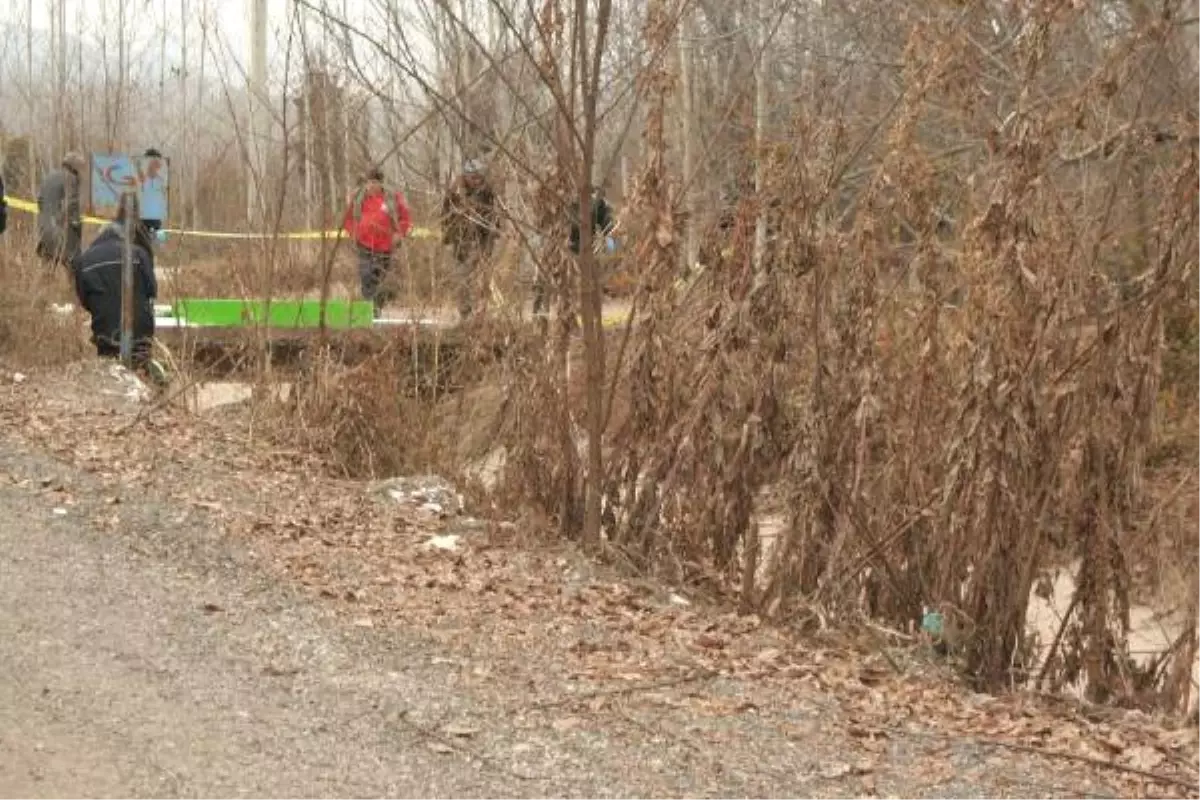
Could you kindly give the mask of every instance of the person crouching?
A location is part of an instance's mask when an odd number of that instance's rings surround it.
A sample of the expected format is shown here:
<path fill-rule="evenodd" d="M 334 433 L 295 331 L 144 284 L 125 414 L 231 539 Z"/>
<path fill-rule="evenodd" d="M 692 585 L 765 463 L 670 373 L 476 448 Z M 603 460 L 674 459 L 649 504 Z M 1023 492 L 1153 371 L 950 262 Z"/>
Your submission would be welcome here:
<path fill-rule="evenodd" d="M 132 258 L 134 273 L 134 308 L 132 358 L 135 368 L 153 371 L 154 365 L 150 357 L 155 330 L 154 301 L 158 293 L 150 231 L 141 222 L 136 197 L 130 197 L 120 208 L 114 220 L 102 229 L 87 249 L 74 258 L 71 262 L 77 296 L 81 305 L 91 316 L 92 341 L 100 358 L 120 358 L 123 245 L 126 225 L 132 225 Z"/>

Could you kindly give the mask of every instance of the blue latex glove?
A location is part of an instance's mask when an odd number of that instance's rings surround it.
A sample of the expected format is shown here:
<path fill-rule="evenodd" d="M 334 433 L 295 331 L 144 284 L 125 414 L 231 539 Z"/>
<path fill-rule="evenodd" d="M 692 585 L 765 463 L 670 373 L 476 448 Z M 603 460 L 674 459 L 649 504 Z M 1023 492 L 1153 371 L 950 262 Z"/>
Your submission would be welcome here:
<path fill-rule="evenodd" d="M 158 242 L 163 243 L 167 242 L 168 236 L 167 231 L 163 229 L 158 229 L 155 234 Z"/>
<path fill-rule="evenodd" d="M 605 237 L 605 248 L 606 252 L 610 254 L 615 252 L 617 248 L 616 242 L 614 238 L 610 235 Z"/>

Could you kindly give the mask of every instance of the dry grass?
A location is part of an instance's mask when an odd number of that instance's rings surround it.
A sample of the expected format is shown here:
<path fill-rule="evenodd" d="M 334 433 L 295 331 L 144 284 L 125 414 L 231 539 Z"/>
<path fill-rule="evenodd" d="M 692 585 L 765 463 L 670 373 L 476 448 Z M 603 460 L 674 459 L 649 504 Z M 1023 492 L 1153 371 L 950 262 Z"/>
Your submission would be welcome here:
<path fill-rule="evenodd" d="M 348 242 L 327 243 L 305 240 L 282 240 L 272 247 L 258 241 L 234 242 L 215 240 L 183 241 L 167 243 L 159 260 L 167 266 L 183 265 L 165 284 L 166 296 L 221 297 L 319 297 L 324 283 L 328 278 L 332 298 L 359 299 L 359 282 L 354 251 Z M 413 239 L 402 248 L 393 277 L 394 287 L 402 304 L 414 308 L 441 306 L 449 296 L 443 253 L 435 241 Z"/>
<path fill-rule="evenodd" d="M 33 244 L 27 225 L 12 224 L 0 241 L 0 280 L 6 288 L 0 295 L 0 359 L 14 367 L 30 367 L 56 365 L 76 360 L 90 352 L 86 316 L 77 313 L 68 315 L 54 313 L 52 305 L 75 304 L 74 289 L 66 270 L 49 268 L 33 255 Z"/>
<path fill-rule="evenodd" d="M 650 158 L 626 214 L 641 223 L 625 240 L 638 269 L 634 300 L 644 312 L 630 334 L 610 336 L 605 531 L 608 553 L 637 569 L 726 596 L 748 611 L 796 624 L 868 617 L 911 630 L 928 607 L 946 613 L 950 651 L 978 687 L 997 690 L 1032 680 L 1057 687 L 1084 678 L 1091 699 L 1179 709 L 1188 693 L 1172 667 L 1193 661 L 1195 639 L 1186 633 L 1164 663 L 1141 669 L 1125 653 L 1131 603 L 1152 593 L 1179 599 L 1194 626 L 1196 573 L 1196 148 L 1131 146 L 1086 166 L 1087 182 L 1044 144 L 1073 136 L 1077 118 L 1051 110 L 1028 115 L 978 154 L 944 159 L 927 142 L 929 126 L 952 109 L 962 125 L 975 125 L 978 112 L 954 70 L 980 70 L 978 55 L 947 30 L 923 56 L 948 59 L 940 70 L 906 74 L 909 99 L 885 119 L 869 174 L 851 185 L 854 202 L 834 218 L 830 189 L 851 152 L 836 106 L 807 108 L 788 134 L 806 148 L 776 154 L 767 195 L 780 201 L 780 237 L 760 267 L 752 255 L 755 197 L 743 197 L 725 252 L 684 292 L 675 285 L 679 243 L 678 186 L 664 161 Z M 412 359 L 395 357 L 340 376 L 309 406 L 293 411 L 348 470 L 370 473 L 458 466 L 497 446 L 507 453 L 499 491 L 555 520 L 563 534 L 578 533 L 585 489 L 582 367 L 577 342 L 556 324 L 541 338 L 521 337 L 501 363 L 462 378 L 470 398 L 489 397 L 487 415 L 465 400 L 419 404 L 411 391 Z M 1033 676 L 1025 617 L 1031 591 L 1044 571 L 1076 559 L 1082 564 L 1077 595 L 1043 674 Z M 1030 84 L 1061 96 L 1061 107 L 1126 108 L 1138 85 L 1068 84 L 1031 66 Z M 756 519 L 763 492 L 783 498 L 789 524 L 777 541 L 760 541 Z M 540 254 L 554 270 L 560 310 L 569 309 L 571 272 L 560 251 Z M 1143 182 L 1137 193 L 1087 191 L 1088 181 L 1117 181 L 1135 167 Z M 1149 219 L 1138 247 L 1111 248 L 1136 214 Z M 650 154 L 662 149 L 662 98 L 644 133 Z M 1150 57 L 1145 49 L 1112 54 L 1131 63 Z M 956 223 L 949 229 L 940 222 L 949 203 Z M 567 200 L 550 194 L 545 211 Z M 1067 35 L 1049 23 L 1044 36 Z"/>
<path fill-rule="evenodd" d="M 755 197 L 744 197 L 727 248 L 685 295 L 672 287 L 680 238 L 677 183 L 661 158 L 666 101 L 660 97 L 643 134 L 650 156 L 628 215 L 644 224 L 629 237 L 640 271 L 639 304 L 648 310 L 609 372 L 622 414 L 609 418 L 606 533 L 609 550 L 638 567 L 727 594 L 746 610 L 790 621 L 868 616 L 908 630 L 932 607 L 951 620 L 951 649 L 978 687 L 998 689 L 1030 680 L 1025 616 L 1032 587 L 1042 570 L 1076 557 L 1083 566 L 1072 615 L 1064 624 L 1048 680 L 1057 685 L 1085 678 L 1092 699 L 1180 707 L 1187 695 L 1156 666 L 1147 675 L 1125 655 L 1130 603 L 1141 588 L 1136 577 L 1158 578 L 1162 538 L 1172 541 L 1175 588 L 1196 586 L 1196 517 L 1192 491 L 1196 475 L 1195 396 L 1196 153 L 1193 145 L 1159 147 L 1137 139 L 1109 157 L 1067 166 L 1052 143 L 1075 139 L 1080 117 L 1060 109 L 1129 114 L 1142 87 L 1132 76 L 1152 63 L 1164 29 L 1148 27 L 1130 48 L 1112 51 L 1100 71 L 1128 82 L 1071 81 L 1040 68 L 1039 51 L 1016 45 L 1008 55 L 1028 75 L 1025 88 L 1060 100 L 992 136 L 982 152 L 946 158 L 928 140 L 937 125 L 991 126 L 957 75 L 985 70 L 979 51 L 949 27 L 913 40 L 913 59 L 941 65 L 905 74 L 901 105 L 885 118 L 869 172 L 849 188 L 855 199 L 832 225 L 831 189 L 852 152 L 833 90 L 797 116 L 789 137 L 804 148 L 782 148 L 773 163 L 766 197 L 779 200 L 781 237 L 760 266 L 752 254 Z M 541 352 L 516 367 L 505 430 L 509 481 L 569 531 L 578 531 L 584 489 L 581 404 L 570 399 L 579 370 L 553 332 Z M 758 541 L 756 500 L 768 489 L 786 496 L 791 525 L 774 547 Z M 1179 665 L 1194 659 L 1193 604 L 1174 658 Z M 1032 49 L 1069 36 L 1069 25 L 1047 18 Z M 669 74 L 646 78 L 668 96 Z M 1173 476 L 1150 466 L 1168 452 Z"/>
<path fill-rule="evenodd" d="M 675 77 L 663 62 L 641 77 L 647 87 L 642 170 L 627 208 L 623 284 L 641 313 L 631 329 L 608 337 L 603 528 L 607 555 L 633 568 L 726 598 L 747 612 L 805 628 L 870 618 L 912 632 L 928 608 L 945 613 L 949 654 L 977 687 L 994 691 L 1028 683 L 1056 687 L 1084 679 L 1091 700 L 1179 710 L 1187 701 L 1197 616 L 1197 154 L 1194 140 L 1159 140 L 1153 127 L 1195 128 L 1195 96 L 1152 90 L 1173 41 L 1170 20 L 1144 16 L 1107 46 L 1087 53 L 1088 72 L 1072 74 L 1045 54 L 1083 47 L 1072 24 L 1088 9 L 1063 5 L 1029 22 L 1028 34 L 989 51 L 981 21 L 948 12 L 911 22 L 904 67 L 891 78 L 892 105 L 857 96 L 852 73 L 829 72 L 801 102 L 770 153 L 767 185 L 738 199 L 732 231 L 702 231 L 711 263 L 686 289 L 676 284 L 683 230 L 680 177 L 666 154 Z M 259 409 L 260 429 L 326 455 L 343 475 L 374 476 L 434 469 L 453 472 L 499 447 L 507 454 L 497 496 L 550 520 L 567 536 L 580 532 L 586 481 L 584 365 L 572 325 L 517 329 L 509 312 L 523 293 L 517 247 L 510 242 L 493 263 L 495 286 L 507 305 L 457 353 L 453 396 L 434 388 L 426 353 L 390 351 L 352 369 L 317 353 L 287 402 Z M 256 245 L 195 253 L 173 291 L 198 294 L 354 292 L 352 259 L 306 246 Z M 552 276 L 559 319 L 574 320 L 578 296 L 559 211 L 570 204 L 570 181 L 555 167 L 531 203 L 534 218 L 549 225 L 539 257 Z M 1044 669 L 1035 674 L 1025 619 L 1031 591 L 1047 569 L 1079 562 L 1077 593 Z M 1184 634 L 1161 663 L 1139 668 L 1128 652 L 1130 606 L 1151 595 L 1185 610 Z M 414 242 L 408 250 L 400 297 L 417 307 L 445 303 L 446 254 L 434 242 Z M 26 325 L 45 325 L 32 290 L 8 296 L 1 339 L 24 348 Z M 762 496 L 775 496 L 788 520 L 779 538 L 763 539 L 758 524 Z M 779 234 L 760 262 L 754 254 L 754 220 L 767 208 Z M 664 45 L 671 34 L 666 6 L 656 2 L 646 24 L 646 40 Z M 10 285 L 36 287 L 27 262 L 6 263 Z M 1004 115 L 979 102 L 981 85 Z M 755 153 L 743 148 L 730 156 L 748 164 Z"/>

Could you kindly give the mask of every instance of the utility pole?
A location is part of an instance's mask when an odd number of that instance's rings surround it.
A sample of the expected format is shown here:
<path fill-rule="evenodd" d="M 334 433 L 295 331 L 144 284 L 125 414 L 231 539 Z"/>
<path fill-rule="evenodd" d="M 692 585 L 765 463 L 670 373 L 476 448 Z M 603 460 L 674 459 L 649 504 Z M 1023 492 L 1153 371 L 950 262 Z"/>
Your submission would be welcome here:
<path fill-rule="evenodd" d="M 33 21 L 35 10 L 35 0 L 29 0 L 27 9 L 26 44 L 27 95 L 29 104 L 28 110 L 29 124 L 26 134 L 30 142 L 32 142 L 36 126 L 36 106 L 34 100 L 35 94 L 34 89 L 33 48 Z M 32 183 L 35 179 L 31 169 L 30 180 Z"/>
<path fill-rule="evenodd" d="M 261 220 L 262 183 L 265 177 L 265 150 L 268 133 L 265 121 L 267 109 L 267 0 L 249 0 L 250 42 L 249 99 L 250 119 L 248 143 L 249 169 L 248 221 L 253 224 Z"/>
<path fill-rule="evenodd" d="M 180 0 L 181 62 L 179 74 L 180 90 L 180 109 L 183 128 L 181 137 L 182 147 L 179 148 L 189 161 L 195 161 L 195 156 L 193 150 L 193 129 L 192 114 L 188 100 L 188 93 L 190 74 L 190 64 L 188 58 L 189 21 L 187 0 Z M 188 220 L 194 228 L 194 210 L 191 210 L 192 217 Z M 185 224 L 182 213 L 177 216 L 182 225 Z M 182 198 L 179 193 L 174 196 Z M 179 169 L 181 175 L 184 170 Z M 183 183 L 182 179 L 177 185 Z"/>
<path fill-rule="evenodd" d="M 756 26 L 757 30 L 758 58 L 754 71 L 755 91 L 754 118 L 754 191 L 757 209 L 752 261 L 756 282 L 761 277 L 767 242 L 767 210 L 765 203 L 766 120 L 768 112 L 767 76 L 769 67 L 767 48 L 769 39 L 767 29 L 767 0 L 757 0 L 756 8 L 757 14 Z"/>
<path fill-rule="evenodd" d="M 65 62 L 66 58 L 64 0 L 53 0 L 49 10 L 51 14 L 51 55 L 53 67 L 52 71 L 54 91 L 53 103 L 54 119 L 53 125 L 54 145 L 56 157 L 60 157 L 65 145 L 64 109 L 63 104 Z"/>
<path fill-rule="evenodd" d="M 342 183 L 337 194 L 339 199 L 351 186 L 351 110 L 352 99 L 349 83 L 336 93 L 341 107 L 342 143 Z M 342 0 L 342 18 L 346 23 L 350 21 L 348 4 L 347 0 Z M 349 37 L 344 37 L 344 44 L 348 47 L 352 46 Z M 335 201 L 334 209 L 338 208 Z"/>
<path fill-rule="evenodd" d="M 315 166 L 313 99 L 313 74 L 307 26 L 307 16 L 303 7 L 299 3 L 295 4 L 296 23 L 299 27 L 304 69 L 300 92 L 301 100 L 301 121 L 303 133 L 304 153 L 305 227 L 309 230 L 313 229 L 314 191 L 317 181 L 314 174 Z"/>
<path fill-rule="evenodd" d="M 679 93 L 681 103 L 679 111 L 681 124 L 680 129 L 685 217 L 685 245 L 682 249 L 682 274 L 689 275 L 698 262 L 698 232 L 695 165 L 693 85 L 692 28 L 690 24 L 690 9 L 685 9 L 678 23 L 677 30 L 680 86 Z"/>

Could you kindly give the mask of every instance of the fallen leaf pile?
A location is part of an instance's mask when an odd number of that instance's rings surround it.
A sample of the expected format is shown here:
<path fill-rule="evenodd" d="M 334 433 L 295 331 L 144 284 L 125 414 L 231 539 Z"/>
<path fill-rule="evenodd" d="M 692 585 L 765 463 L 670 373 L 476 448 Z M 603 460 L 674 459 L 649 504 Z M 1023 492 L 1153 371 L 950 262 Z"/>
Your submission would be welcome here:
<path fill-rule="evenodd" d="M 271 446 L 251 436 L 244 414 L 197 416 L 167 405 L 157 408 L 100 369 L 79 369 L 0 383 L 0 425 L 8 439 L 45 450 L 104 481 L 110 494 L 96 525 L 117 529 L 128 486 L 155 493 L 207 518 L 251 547 L 263 565 L 333 604 L 359 627 L 407 626 L 454 646 L 488 652 L 485 664 L 469 672 L 467 680 L 488 682 L 500 674 L 529 675 L 531 662 L 539 665 L 533 681 L 569 681 L 582 687 L 613 684 L 645 687 L 644 702 L 655 702 L 654 685 L 704 676 L 730 676 L 790 687 L 797 697 L 824 698 L 866 754 L 885 755 L 893 736 L 969 737 L 997 748 L 1031 749 L 1086 763 L 1119 765 L 1130 794 L 1175 792 L 1194 797 L 1200 744 L 1195 726 L 1179 727 L 1139 713 L 1085 714 L 1072 704 L 1021 694 L 1001 699 L 975 694 L 942 675 L 896 665 L 875 652 L 826 640 L 799 640 L 755 617 L 723 612 L 672 588 L 624 579 L 553 539 L 519 529 L 512 521 L 474 519 L 452 486 L 433 475 L 371 483 L 333 479 L 320 458 Z M 709 715 L 754 714 L 755 704 L 744 699 L 719 701 L 700 689 L 682 696 L 659 695 L 659 701 Z M 855 758 L 827 767 L 833 777 L 868 775 L 871 762 Z M 49 480 L 39 490 L 53 495 L 55 508 L 72 509 L 70 489 Z M 585 693 L 563 701 L 579 714 L 607 701 Z M 444 731 L 451 738 L 471 737 L 473 729 L 462 726 Z M 576 727 L 576 716 L 565 716 L 556 725 Z M 1169 776 L 1175 783 L 1156 782 L 1149 774 Z"/>

